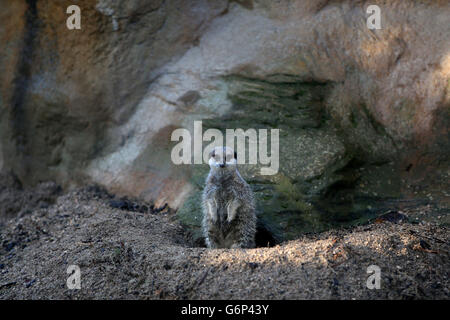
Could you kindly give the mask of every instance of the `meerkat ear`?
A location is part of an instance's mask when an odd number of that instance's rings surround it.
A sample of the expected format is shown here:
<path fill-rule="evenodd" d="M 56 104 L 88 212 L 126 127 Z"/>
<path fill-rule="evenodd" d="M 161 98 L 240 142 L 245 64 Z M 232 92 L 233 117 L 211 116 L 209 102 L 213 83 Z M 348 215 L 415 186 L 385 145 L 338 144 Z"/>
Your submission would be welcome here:
<path fill-rule="evenodd" d="M 237 159 L 237 152 L 235 150 L 234 154 L 234 158 Z"/>
<path fill-rule="evenodd" d="M 215 157 L 215 149 L 212 149 L 209 154 L 210 159 L 211 157 Z"/>

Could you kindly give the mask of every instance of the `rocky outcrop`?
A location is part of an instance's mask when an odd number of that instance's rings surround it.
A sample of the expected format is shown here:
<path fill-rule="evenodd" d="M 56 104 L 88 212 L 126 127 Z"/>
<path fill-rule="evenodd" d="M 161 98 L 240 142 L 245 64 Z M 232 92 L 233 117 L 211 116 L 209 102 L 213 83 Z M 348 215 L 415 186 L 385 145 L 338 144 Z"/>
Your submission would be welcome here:
<path fill-rule="evenodd" d="M 53 178 L 67 185 L 88 180 L 91 175 L 87 169 L 92 161 L 120 149 L 128 139 L 129 132 L 120 128 L 128 123 L 139 110 L 139 101 L 143 100 L 149 87 L 161 73 L 158 69 L 185 52 L 201 35 L 211 19 L 220 14 L 226 9 L 226 3 L 218 1 L 201 1 L 191 4 L 180 1 L 130 1 L 120 4 L 115 1 L 77 1 L 81 9 L 81 30 L 68 30 L 66 26 L 66 9 L 73 1 L 31 1 L 3 1 L 1 16 L 2 22 L 0 34 L 2 46 L 1 67 L 2 148 L 3 166 L 14 170 L 26 183 L 35 183 L 39 180 Z M 158 132 L 158 125 L 147 124 Z"/>
<path fill-rule="evenodd" d="M 2 54 L 0 58 L 1 167 L 13 171 L 25 185 L 52 179 L 68 187 L 89 181 L 101 184 L 113 192 L 156 201 L 157 206 L 166 203 L 179 210 L 180 219 L 195 229 L 199 218 L 197 196 L 208 168 L 204 165 L 176 166 L 170 160 L 170 152 L 175 143 L 170 141 L 172 130 L 182 127 L 192 130 L 194 120 L 203 120 L 204 128 L 280 128 L 280 170 L 276 176 L 258 176 L 257 165 L 240 168 L 257 193 L 261 220 L 280 237 L 292 238 L 304 231 L 321 229 L 337 222 L 344 224 L 376 214 L 390 198 L 405 196 L 405 180 L 436 177 L 446 180 L 450 146 L 448 130 L 450 97 L 450 7 L 447 1 L 420 2 L 398 1 L 370 2 L 381 7 L 381 30 L 369 30 L 366 24 L 368 3 L 348 1 L 185 1 L 78 1 L 82 14 L 82 30 L 67 30 L 65 10 L 71 1 L 5 1 L 0 16 L 0 39 Z"/>

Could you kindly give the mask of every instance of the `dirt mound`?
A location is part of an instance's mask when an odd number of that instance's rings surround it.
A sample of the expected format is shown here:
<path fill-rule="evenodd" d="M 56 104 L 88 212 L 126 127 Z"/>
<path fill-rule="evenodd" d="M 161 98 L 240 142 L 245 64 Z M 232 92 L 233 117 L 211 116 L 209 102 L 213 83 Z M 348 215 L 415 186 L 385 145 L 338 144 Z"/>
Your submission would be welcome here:
<path fill-rule="evenodd" d="M 272 247 L 246 250 L 213 250 L 195 247 L 170 210 L 140 212 L 114 207 L 118 200 L 100 189 L 92 187 L 77 190 L 58 196 L 54 203 L 44 208 L 36 206 L 31 213 L 7 221 L 0 231 L 0 299 L 254 299 L 366 299 L 450 298 L 449 273 L 450 267 L 448 229 L 428 223 L 411 224 L 402 219 L 393 221 L 379 220 L 372 224 L 345 230 L 338 230 L 308 236 Z M 79 265 L 81 272 L 81 290 L 68 290 L 66 282 L 68 277 L 67 270 L 69 265 Z M 381 288 L 369 290 L 366 286 L 368 276 L 367 269 L 372 264 L 381 268 Z"/>
<path fill-rule="evenodd" d="M 16 216 L 20 217 L 30 213 L 37 208 L 48 208 L 61 193 L 62 189 L 58 185 L 53 182 L 41 182 L 34 188 L 23 188 L 21 183 L 17 177 L 14 174 L 2 172 L 0 175 L 0 223 L 8 219 Z"/>

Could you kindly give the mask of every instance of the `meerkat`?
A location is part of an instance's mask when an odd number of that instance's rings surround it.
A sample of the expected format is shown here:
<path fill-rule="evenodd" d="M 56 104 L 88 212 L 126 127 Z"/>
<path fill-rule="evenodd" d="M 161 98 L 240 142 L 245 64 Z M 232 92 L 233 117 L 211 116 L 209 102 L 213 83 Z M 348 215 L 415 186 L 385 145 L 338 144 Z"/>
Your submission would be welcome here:
<path fill-rule="evenodd" d="M 236 153 L 230 147 L 215 147 L 209 154 L 209 161 L 210 171 L 208 176 L 207 176 L 202 198 L 203 218 L 202 226 L 206 244 L 208 248 L 255 248 L 256 219 L 254 195 L 250 187 L 241 176 L 237 169 Z"/>

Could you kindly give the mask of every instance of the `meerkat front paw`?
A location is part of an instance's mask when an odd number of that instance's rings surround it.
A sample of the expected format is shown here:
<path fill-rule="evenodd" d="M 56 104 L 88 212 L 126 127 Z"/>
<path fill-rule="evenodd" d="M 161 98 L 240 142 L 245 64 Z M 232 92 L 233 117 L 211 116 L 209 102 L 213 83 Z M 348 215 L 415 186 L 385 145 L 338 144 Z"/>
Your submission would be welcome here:
<path fill-rule="evenodd" d="M 211 200 L 207 202 L 207 208 L 208 214 L 212 222 L 216 222 L 217 220 L 217 205 L 215 201 Z"/>
<path fill-rule="evenodd" d="M 227 220 L 229 223 L 235 218 L 237 211 L 237 210 L 240 205 L 239 200 L 236 200 L 236 199 L 227 204 Z"/>

